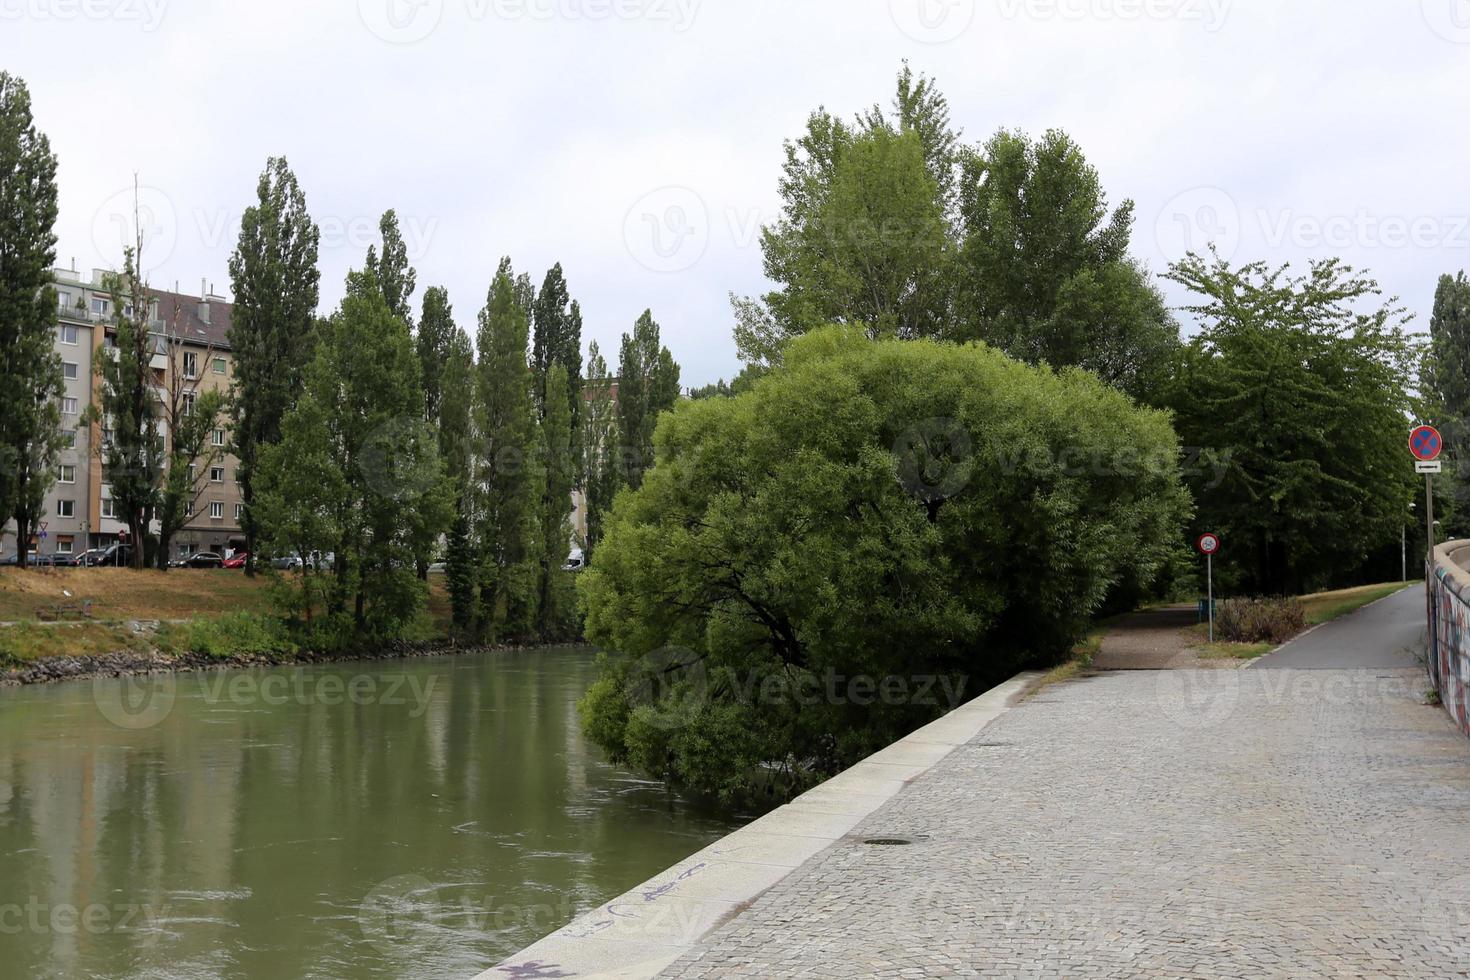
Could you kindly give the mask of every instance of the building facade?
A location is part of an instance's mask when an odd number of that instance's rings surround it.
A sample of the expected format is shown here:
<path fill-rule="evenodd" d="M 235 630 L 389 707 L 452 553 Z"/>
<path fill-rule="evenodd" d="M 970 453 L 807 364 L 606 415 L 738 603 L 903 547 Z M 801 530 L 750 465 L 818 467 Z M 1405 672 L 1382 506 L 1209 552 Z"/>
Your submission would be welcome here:
<path fill-rule="evenodd" d="M 52 272 L 58 307 L 55 347 L 61 361 L 64 389 L 60 408 L 64 447 L 58 459 L 57 478 L 46 499 L 42 521 L 29 547 L 43 555 L 76 553 L 109 545 L 127 536 L 127 526 L 117 519 L 104 473 L 102 450 L 107 438 L 106 419 L 89 426 L 82 421 L 86 410 L 100 401 L 102 380 L 97 368 L 100 358 L 116 356 L 116 313 L 105 270 L 93 270 L 90 279 L 71 269 Z M 211 389 L 228 390 L 233 374 L 233 359 L 228 342 L 232 305 L 203 288 L 198 296 L 151 289 L 147 314 L 152 343 L 155 392 L 162 410 L 173 393 L 189 407 L 198 394 Z M 226 420 L 221 419 L 207 456 L 200 458 L 190 516 L 174 539 L 175 559 L 206 549 L 224 554 L 245 547 L 241 527 L 243 504 L 235 457 L 228 455 L 229 435 Z M 14 521 L 7 521 L 0 536 L 0 554 L 8 556 L 18 551 Z"/>

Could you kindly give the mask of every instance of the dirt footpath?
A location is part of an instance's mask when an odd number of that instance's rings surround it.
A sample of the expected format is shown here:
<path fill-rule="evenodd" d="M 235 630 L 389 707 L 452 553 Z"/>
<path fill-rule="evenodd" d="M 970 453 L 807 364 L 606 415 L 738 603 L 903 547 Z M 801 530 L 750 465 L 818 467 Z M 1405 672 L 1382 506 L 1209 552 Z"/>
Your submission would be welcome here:
<path fill-rule="evenodd" d="M 1184 631 L 1198 623 L 1196 606 L 1170 606 L 1144 610 L 1130 614 L 1111 626 L 1102 642 L 1100 651 L 1094 660 L 1093 669 L 1100 671 L 1177 669 L 1232 669 L 1242 667 L 1242 662 L 1226 659 L 1200 659 L 1191 645 L 1196 641 Z"/>

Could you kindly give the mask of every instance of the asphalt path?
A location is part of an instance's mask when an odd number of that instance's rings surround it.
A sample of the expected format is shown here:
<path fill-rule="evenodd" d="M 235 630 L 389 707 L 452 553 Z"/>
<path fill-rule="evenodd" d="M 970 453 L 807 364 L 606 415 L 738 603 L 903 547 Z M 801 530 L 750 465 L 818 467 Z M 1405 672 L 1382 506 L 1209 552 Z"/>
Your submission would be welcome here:
<path fill-rule="evenodd" d="M 1308 632 L 1255 664 L 1253 669 L 1327 670 L 1332 669 L 1413 669 L 1421 666 L 1420 659 L 1426 649 L 1427 605 L 1424 587 L 1416 585 Z"/>

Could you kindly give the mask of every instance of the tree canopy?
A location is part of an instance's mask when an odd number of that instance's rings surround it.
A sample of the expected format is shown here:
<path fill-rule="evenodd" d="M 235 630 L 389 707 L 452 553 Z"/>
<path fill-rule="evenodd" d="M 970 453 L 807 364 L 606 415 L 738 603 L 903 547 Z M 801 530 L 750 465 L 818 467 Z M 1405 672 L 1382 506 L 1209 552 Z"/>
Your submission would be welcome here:
<path fill-rule="evenodd" d="M 637 491 L 620 494 L 582 587 L 588 639 L 619 655 L 583 705 L 588 731 L 617 758 L 699 790 L 736 798 L 759 790 L 762 773 L 782 772 L 784 791 L 818 781 L 953 705 L 900 697 L 882 704 L 751 697 L 763 684 L 809 686 L 828 678 L 941 678 L 974 693 L 1029 661 L 1065 655 L 1113 586 L 1129 576 L 1148 578 L 1162 567 L 1189 507 L 1178 473 L 1175 437 L 1165 415 L 1141 408 L 1084 372 L 1028 367 L 985 347 L 869 340 L 856 328 L 832 327 L 811 333 L 789 345 L 781 367 L 739 396 L 680 402 L 657 426 L 658 460 Z"/>

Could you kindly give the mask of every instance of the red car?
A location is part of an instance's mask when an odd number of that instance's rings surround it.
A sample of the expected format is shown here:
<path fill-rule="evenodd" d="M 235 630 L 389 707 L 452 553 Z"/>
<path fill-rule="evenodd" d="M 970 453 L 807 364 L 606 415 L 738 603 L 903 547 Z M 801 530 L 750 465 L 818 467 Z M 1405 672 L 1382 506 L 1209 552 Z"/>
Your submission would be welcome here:
<path fill-rule="evenodd" d="M 222 568 L 226 569 L 235 570 L 245 569 L 244 568 L 250 555 L 242 552 L 237 554 L 223 562 Z"/>

